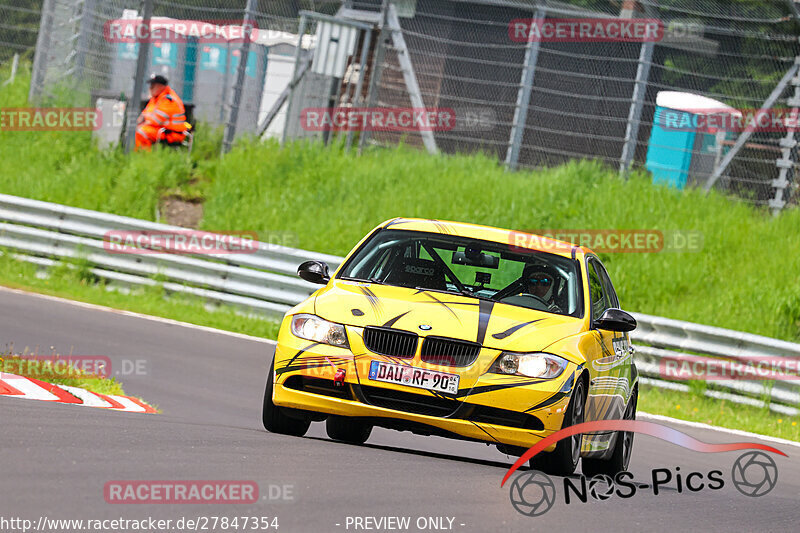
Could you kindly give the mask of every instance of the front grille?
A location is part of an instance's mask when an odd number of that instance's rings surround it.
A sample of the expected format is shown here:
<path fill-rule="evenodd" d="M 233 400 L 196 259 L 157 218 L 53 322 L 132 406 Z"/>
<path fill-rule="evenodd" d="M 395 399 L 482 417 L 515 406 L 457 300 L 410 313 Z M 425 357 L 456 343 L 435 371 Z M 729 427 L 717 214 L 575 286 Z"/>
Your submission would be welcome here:
<path fill-rule="evenodd" d="M 415 394 L 389 389 L 361 385 L 361 390 L 368 403 L 375 406 L 399 411 L 438 417 L 444 417 L 453 413 L 461 403 L 456 400 L 434 396 L 430 394 Z"/>
<path fill-rule="evenodd" d="M 461 340 L 442 337 L 428 336 L 423 342 L 421 353 L 421 360 L 428 363 L 436 364 L 455 367 L 464 367 L 473 364 L 477 358 L 481 348 L 480 344 Z"/>
<path fill-rule="evenodd" d="M 409 358 L 413 357 L 416 351 L 418 336 L 414 333 L 389 328 L 365 327 L 363 336 L 364 344 L 370 351 L 378 354 L 396 357 Z"/>

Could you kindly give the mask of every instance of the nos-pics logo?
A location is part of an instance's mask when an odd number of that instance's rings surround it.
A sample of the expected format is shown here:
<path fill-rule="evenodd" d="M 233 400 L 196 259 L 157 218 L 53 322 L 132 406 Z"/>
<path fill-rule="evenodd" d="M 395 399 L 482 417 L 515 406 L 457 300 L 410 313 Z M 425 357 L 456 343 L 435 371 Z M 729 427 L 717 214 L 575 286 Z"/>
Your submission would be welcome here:
<path fill-rule="evenodd" d="M 738 457 L 730 471 L 730 481 L 741 494 L 750 497 L 759 497 L 767 494 L 777 485 L 778 473 L 777 465 L 771 456 L 753 449 L 766 451 L 786 456 L 783 452 L 766 445 L 755 443 L 710 444 L 702 442 L 671 428 L 650 422 L 626 420 L 589 422 L 566 428 L 542 440 L 529 450 L 510 468 L 501 485 L 505 483 L 517 469 L 549 444 L 575 434 L 605 430 L 644 433 L 698 452 L 715 453 L 746 449 L 751 449 Z M 726 481 L 722 470 L 712 470 L 707 472 L 681 471 L 680 467 L 651 469 L 650 479 L 634 482 L 632 473 L 624 471 L 613 476 L 599 475 L 589 478 L 583 476 L 563 478 L 561 493 L 566 505 L 577 501 L 587 503 L 590 499 L 604 501 L 614 497 L 626 499 L 632 497 L 639 491 L 650 491 L 654 496 L 665 488 L 679 493 L 688 492 L 693 493 L 705 490 L 719 490 L 725 486 Z M 542 515 L 553 507 L 557 499 L 557 489 L 553 479 L 540 471 L 528 471 L 516 476 L 510 485 L 509 493 L 512 506 L 523 515 L 534 517 Z"/>

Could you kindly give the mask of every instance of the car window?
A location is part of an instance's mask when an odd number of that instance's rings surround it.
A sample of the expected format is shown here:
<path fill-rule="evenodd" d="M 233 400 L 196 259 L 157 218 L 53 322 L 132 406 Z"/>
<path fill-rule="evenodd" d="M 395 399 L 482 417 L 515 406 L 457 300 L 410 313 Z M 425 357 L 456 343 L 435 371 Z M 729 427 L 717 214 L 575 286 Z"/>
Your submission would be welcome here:
<path fill-rule="evenodd" d="M 410 288 L 449 292 L 552 313 L 579 317 L 583 315 L 582 294 L 578 263 L 570 258 L 534 250 L 520 249 L 505 243 L 484 241 L 456 235 L 390 229 L 380 231 L 357 250 L 340 270 L 339 278 L 373 282 Z"/>
<path fill-rule="evenodd" d="M 598 263 L 594 260 L 590 258 L 588 267 L 592 320 L 597 320 L 609 306 L 608 299 L 602 280 L 600 273 L 597 271 L 603 267 L 598 267 Z"/>
<path fill-rule="evenodd" d="M 596 262 L 598 268 L 598 272 L 602 280 L 608 300 L 608 307 L 620 308 L 619 301 L 614 288 L 607 271 L 603 265 L 597 261 Z"/>

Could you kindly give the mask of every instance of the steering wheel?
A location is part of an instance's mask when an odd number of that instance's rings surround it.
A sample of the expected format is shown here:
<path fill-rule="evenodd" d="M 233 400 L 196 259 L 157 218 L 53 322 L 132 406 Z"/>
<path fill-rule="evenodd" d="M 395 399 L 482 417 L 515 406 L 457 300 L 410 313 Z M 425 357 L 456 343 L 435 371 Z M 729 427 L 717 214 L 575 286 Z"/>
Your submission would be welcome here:
<path fill-rule="evenodd" d="M 541 311 L 550 311 L 550 307 L 545 300 L 535 295 L 527 293 L 522 293 L 514 295 L 508 296 L 501 299 L 499 303 L 506 303 Z M 526 303 L 524 300 L 533 300 Z"/>

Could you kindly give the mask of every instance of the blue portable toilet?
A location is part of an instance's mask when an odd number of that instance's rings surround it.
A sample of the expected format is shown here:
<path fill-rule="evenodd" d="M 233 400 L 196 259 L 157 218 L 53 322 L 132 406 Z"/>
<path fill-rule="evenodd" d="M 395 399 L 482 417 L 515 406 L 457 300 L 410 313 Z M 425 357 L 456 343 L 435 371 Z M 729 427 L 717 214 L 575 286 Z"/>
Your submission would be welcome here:
<path fill-rule="evenodd" d="M 711 115 L 741 116 L 741 112 L 732 107 L 711 98 L 690 93 L 670 91 L 662 91 L 657 94 L 656 107 L 646 159 L 646 167 L 653 175 L 653 182 L 665 184 L 680 189 L 700 183 L 710 176 L 714 169 L 722 152 L 722 142 L 733 134 L 729 130 L 709 131 L 702 126 Z"/>

